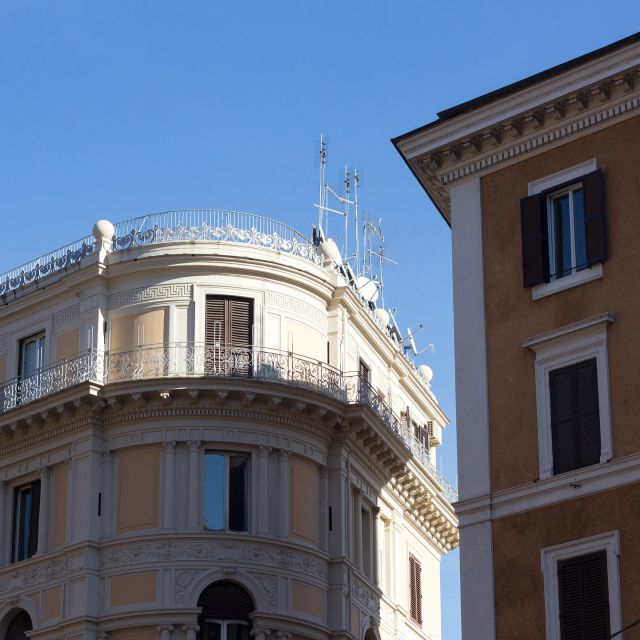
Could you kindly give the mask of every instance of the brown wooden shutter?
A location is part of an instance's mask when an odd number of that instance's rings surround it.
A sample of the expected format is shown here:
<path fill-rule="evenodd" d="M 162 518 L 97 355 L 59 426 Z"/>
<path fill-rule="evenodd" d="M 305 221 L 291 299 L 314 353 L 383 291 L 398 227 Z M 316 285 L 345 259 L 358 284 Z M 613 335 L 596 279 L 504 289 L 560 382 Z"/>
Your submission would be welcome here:
<path fill-rule="evenodd" d="M 607 563 L 605 550 L 565 560 L 559 561 L 557 565 L 561 640 L 607 640 L 610 635 L 609 604 L 607 578 Z"/>
<path fill-rule="evenodd" d="M 422 625 L 421 587 L 421 566 L 419 561 L 414 557 L 410 555 L 409 560 L 410 588 L 410 616 L 413 621 Z"/>
<path fill-rule="evenodd" d="M 36 480 L 31 483 L 31 503 L 29 529 L 29 541 L 27 553 L 27 557 L 32 557 L 37 552 L 38 544 L 39 523 L 41 488 L 41 480 Z"/>
<path fill-rule="evenodd" d="M 546 204 L 546 199 L 542 194 L 521 198 L 521 226 L 523 273 L 523 283 L 526 288 L 540 283 L 549 281 L 549 258 Z"/>
<path fill-rule="evenodd" d="M 587 265 L 589 266 L 606 260 L 606 232 L 604 198 L 602 170 L 597 170 L 582 177 L 585 215 L 585 232 L 587 252 Z"/>
<path fill-rule="evenodd" d="M 233 346 L 248 347 L 252 347 L 253 319 L 253 302 L 251 299 L 237 298 L 231 298 L 228 300 L 229 312 L 229 341 Z"/>
<path fill-rule="evenodd" d="M 210 346 L 222 346 L 226 341 L 226 337 L 225 333 L 226 327 L 226 299 L 218 296 L 206 296 L 205 321 L 205 342 Z"/>
<path fill-rule="evenodd" d="M 551 421 L 554 473 L 561 473 L 600 462 L 600 439 L 599 409 L 597 383 L 597 367 L 596 358 L 549 372 Z"/>

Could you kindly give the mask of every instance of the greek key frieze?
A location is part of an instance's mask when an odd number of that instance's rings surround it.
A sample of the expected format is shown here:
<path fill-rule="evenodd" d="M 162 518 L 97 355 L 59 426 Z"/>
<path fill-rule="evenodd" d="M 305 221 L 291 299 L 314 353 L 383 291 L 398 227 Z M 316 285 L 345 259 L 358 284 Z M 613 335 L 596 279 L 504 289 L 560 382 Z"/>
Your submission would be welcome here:
<path fill-rule="evenodd" d="M 274 306 L 300 315 L 312 320 L 319 325 L 323 325 L 325 317 L 321 311 L 309 304 L 296 298 L 284 294 L 271 291 L 267 291 L 266 298 L 267 305 Z"/>
<path fill-rule="evenodd" d="M 80 305 L 76 304 L 53 314 L 52 319 L 53 326 L 56 327 L 60 326 L 77 319 L 79 314 L 79 306 Z"/>
<path fill-rule="evenodd" d="M 113 294 L 109 296 L 109 308 L 116 308 L 124 305 L 150 301 L 163 300 L 189 300 L 191 296 L 191 284 L 174 283 L 176 284 L 157 285 L 146 287 L 142 287 L 126 291 Z"/>

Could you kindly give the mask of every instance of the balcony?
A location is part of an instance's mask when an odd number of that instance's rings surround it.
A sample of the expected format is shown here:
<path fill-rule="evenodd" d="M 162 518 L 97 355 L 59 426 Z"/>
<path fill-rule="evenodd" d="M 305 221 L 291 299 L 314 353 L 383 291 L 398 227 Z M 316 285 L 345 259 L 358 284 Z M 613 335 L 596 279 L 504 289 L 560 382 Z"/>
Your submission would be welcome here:
<path fill-rule="evenodd" d="M 86 382 L 102 386 L 120 382 L 140 380 L 199 378 L 247 378 L 309 389 L 346 404 L 368 406 L 380 419 L 385 426 L 403 445 L 441 488 L 444 495 L 449 502 L 457 501 L 457 492 L 433 464 L 428 450 L 369 384 L 361 380 L 357 373 L 346 373 L 321 362 L 285 352 L 244 346 L 186 343 L 170 343 L 120 352 L 102 352 L 90 350 L 76 358 L 58 362 L 29 377 L 12 379 L 0 386 L 0 415 Z"/>

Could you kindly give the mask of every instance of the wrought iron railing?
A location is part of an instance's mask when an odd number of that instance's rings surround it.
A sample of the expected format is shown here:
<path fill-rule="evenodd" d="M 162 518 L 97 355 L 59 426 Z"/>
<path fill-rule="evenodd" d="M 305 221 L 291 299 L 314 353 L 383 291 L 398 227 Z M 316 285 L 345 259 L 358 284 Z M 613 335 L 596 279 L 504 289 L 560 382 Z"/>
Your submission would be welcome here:
<path fill-rule="evenodd" d="M 143 379 L 199 377 L 235 377 L 274 381 L 314 390 L 343 403 L 367 405 L 422 465 L 441 487 L 446 498 L 451 502 L 457 499 L 456 491 L 432 462 L 429 451 L 422 440 L 416 437 L 409 426 L 396 415 L 380 395 L 356 373 L 345 373 L 322 362 L 286 352 L 253 347 L 196 343 L 170 343 L 127 351 L 105 353 L 91 350 L 75 358 L 58 362 L 29 377 L 15 378 L 0 386 L 0 414 L 86 382 L 92 382 L 99 385 Z"/>
<path fill-rule="evenodd" d="M 292 254 L 320 264 L 321 259 L 310 240 L 290 226 L 268 218 L 249 213 L 214 209 L 198 209 L 172 211 L 150 214 L 116 224 L 113 246 L 114 252 L 133 247 L 181 241 L 222 241 L 242 243 Z"/>
<path fill-rule="evenodd" d="M 116 223 L 111 251 L 119 251 L 133 247 L 184 241 L 224 241 L 252 245 L 298 256 L 318 264 L 322 261 L 311 241 L 293 228 L 283 223 L 250 213 L 211 209 L 171 211 L 151 214 Z M 89 235 L 10 270 L 0 275 L 0 297 L 79 262 L 86 256 L 96 251 L 94 236 Z"/>

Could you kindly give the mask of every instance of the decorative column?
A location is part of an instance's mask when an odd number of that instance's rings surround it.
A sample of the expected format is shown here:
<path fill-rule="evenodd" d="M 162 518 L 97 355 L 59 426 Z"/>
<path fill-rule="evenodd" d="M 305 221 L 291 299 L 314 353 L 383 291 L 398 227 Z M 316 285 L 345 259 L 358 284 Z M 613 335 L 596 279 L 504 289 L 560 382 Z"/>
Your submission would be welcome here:
<path fill-rule="evenodd" d="M 4 480 L 0 482 L 0 522 L 4 523 L 11 522 L 6 517 L 7 500 L 6 500 L 8 484 Z M 5 562 L 4 552 L 5 546 L 5 531 L 8 526 L 0 526 L 0 567 L 4 566 Z"/>
<path fill-rule="evenodd" d="M 362 539 L 362 493 L 360 489 L 354 489 L 354 551 L 355 555 L 354 560 L 357 567 L 363 569 Z"/>
<path fill-rule="evenodd" d="M 286 538 L 289 534 L 289 451 L 280 448 L 278 456 L 278 502 L 279 506 L 278 515 L 278 533 L 279 537 Z"/>
<path fill-rule="evenodd" d="M 328 474 L 326 466 L 320 466 L 320 473 L 319 506 L 320 510 L 319 519 L 320 532 L 319 533 L 320 549 L 324 551 L 328 551 Z"/>
<path fill-rule="evenodd" d="M 50 467 L 46 466 L 40 469 L 40 504 L 38 524 L 38 534 L 37 555 L 45 554 L 48 550 L 49 544 L 49 532 L 50 492 Z"/>
<path fill-rule="evenodd" d="M 265 640 L 271 633 L 269 629 L 261 627 L 254 627 L 250 633 L 251 637 L 257 640 Z"/>
<path fill-rule="evenodd" d="M 164 510 L 163 525 L 165 529 L 174 529 L 175 477 L 175 457 L 176 441 L 164 442 L 165 457 L 164 472 Z"/>
<path fill-rule="evenodd" d="M 268 464 L 271 447 L 265 446 L 260 446 L 258 454 L 258 524 L 257 530 L 258 535 L 268 535 L 269 531 L 269 497 L 270 489 L 268 479 Z"/>
<path fill-rule="evenodd" d="M 174 631 L 174 626 L 170 624 L 162 624 L 157 627 L 157 631 L 158 631 L 160 636 L 160 640 L 171 640 L 173 629 Z"/>
<path fill-rule="evenodd" d="M 186 640 L 196 640 L 197 633 L 200 629 L 199 625 L 195 624 L 188 625 L 183 625 L 182 629 L 186 632 Z"/>
<path fill-rule="evenodd" d="M 374 520 L 373 524 L 372 543 L 373 552 L 372 556 L 373 560 L 373 573 L 374 581 L 377 586 L 381 586 L 381 577 L 380 554 L 379 544 L 381 539 L 384 540 L 384 535 L 380 535 L 381 522 L 380 513 L 380 507 L 373 507 L 372 509 Z"/>
<path fill-rule="evenodd" d="M 188 503 L 187 526 L 190 529 L 197 529 L 199 524 L 198 520 L 199 508 L 199 474 L 200 458 L 199 454 L 201 445 L 201 441 L 188 441 L 189 451 L 189 471 L 188 494 Z"/>

